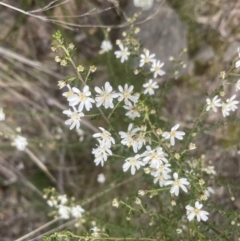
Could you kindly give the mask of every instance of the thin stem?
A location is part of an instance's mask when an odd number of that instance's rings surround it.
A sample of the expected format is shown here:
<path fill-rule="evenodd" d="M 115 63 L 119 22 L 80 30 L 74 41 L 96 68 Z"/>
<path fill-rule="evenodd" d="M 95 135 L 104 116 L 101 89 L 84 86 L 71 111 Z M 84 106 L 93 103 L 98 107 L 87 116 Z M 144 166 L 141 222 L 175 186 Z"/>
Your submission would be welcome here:
<path fill-rule="evenodd" d="M 109 120 L 115 110 L 117 108 L 121 101 L 119 101 L 115 106 L 111 112 L 108 117 Z"/>
<path fill-rule="evenodd" d="M 72 58 L 71 59 L 71 55 L 70 55 L 68 50 L 66 49 L 64 45 L 61 46 L 68 58 L 68 59 L 72 65 L 75 71 L 76 72 L 79 79 L 83 84 L 84 86 L 85 84 L 85 83 L 81 75 L 77 70 L 77 68 Z"/>

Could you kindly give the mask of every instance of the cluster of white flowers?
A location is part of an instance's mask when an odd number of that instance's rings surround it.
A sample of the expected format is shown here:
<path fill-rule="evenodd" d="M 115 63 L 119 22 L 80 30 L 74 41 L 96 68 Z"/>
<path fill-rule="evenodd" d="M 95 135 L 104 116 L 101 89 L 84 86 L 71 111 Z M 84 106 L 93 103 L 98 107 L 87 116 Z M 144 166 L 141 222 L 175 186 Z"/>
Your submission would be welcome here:
<path fill-rule="evenodd" d="M 83 213 L 86 211 L 79 205 L 69 207 L 71 206 L 67 206 L 68 200 L 66 195 L 60 195 L 55 198 L 51 197 L 47 202 L 49 206 L 57 209 L 59 214 L 60 218 L 65 219 L 69 219 L 71 216 L 75 218 L 81 218 Z"/>
<path fill-rule="evenodd" d="M 172 171 L 170 170 L 171 165 L 167 158 L 167 153 L 165 153 L 161 147 L 157 147 L 154 149 L 150 148 L 152 147 L 148 145 L 146 147 L 146 151 L 140 154 L 136 154 L 134 157 L 130 157 L 126 159 L 123 165 L 123 171 L 126 172 L 130 168 L 132 176 L 133 175 L 142 167 L 148 166 L 147 170 L 154 178 L 154 183 L 158 182 L 161 187 L 165 185 L 172 185 L 170 192 L 178 196 L 179 192 L 179 186 L 183 191 L 187 192 L 187 188 L 183 185 L 188 185 L 189 183 L 186 178 L 182 178 L 178 179 L 178 173 L 173 173 L 174 181 L 168 180 L 172 177 L 168 174 Z M 130 123 L 127 132 L 120 131 L 119 134 L 122 140 L 121 141 L 122 144 L 128 147 L 132 147 L 134 152 L 137 153 L 147 142 L 145 136 L 146 132 L 142 131 L 140 127 L 134 127 L 133 123 Z M 182 140 L 185 133 L 181 131 L 175 131 L 179 127 L 179 123 L 172 128 L 171 132 L 163 132 L 162 136 L 165 140 L 170 138 L 170 142 L 173 146 L 175 143 L 175 138 Z"/>
<path fill-rule="evenodd" d="M 223 117 L 229 116 L 230 113 L 228 112 L 232 111 L 236 111 L 238 108 L 239 101 L 235 100 L 236 96 L 237 95 L 234 95 L 229 99 L 226 100 L 226 102 L 222 101 L 218 96 L 217 94 L 213 99 L 207 98 L 206 100 L 207 104 L 206 111 L 208 111 L 212 109 L 215 112 L 217 112 L 218 109 L 216 109 L 222 107 L 222 111 Z"/>
<path fill-rule="evenodd" d="M 94 161 L 96 165 L 102 164 L 100 165 L 103 166 L 105 161 L 107 161 L 108 156 L 111 155 L 112 155 L 112 151 L 110 149 L 113 143 L 114 145 L 115 143 L 115 141 L 110 132 L 106 131 L 104 128 L 100 127 L 98 128 L 103 132 L 101 133 L 97 133 L 92 136 L 97 139 L 98 143 L 97 148 L 94 148 L 92 151 L 95 157 Z"/>
<path fill-rule="evenodd" d="M 146 174 L 150 174 L 153 178 L 153 182 L 158 184 L 160 187 L 169 186 L 170 194 L 178 196 L 181 190 L 187 194 L 189 182 L 183 175 L 185 174 L 178 170 L 179 173 L 171 169 L 166 150 L 160 146 L 153 146 L 149 137 L 149 132 L 146 125 L 137 126 L 132 121 L 128 126 L 127 131 L 119 131 L 120 143 L 128 148 L 131 148 L 134 154 L 133 156 L 127 156 L 122 166 L 124 172 L 130 171 L 133 176 L 142 168 Z M 134 93 L 134 89 L 133 85 L 126 84 L 118 86 L 118 91 L 115 91 L 109 82 L 105 82 L 104 86 L 100 87 L 95 87 L 96 97 L 93 96 L 88 85 L 84 85 L 83 90 L 67 85 L 68 91 L 63 94 L 69 103 L 69 109 L 62 112 L 70 117 L 65 124 L 70 126 L 70 129 L 79 128 L 81 119 L 84 115 L 83 111 L 90 111 L 94 106 L 106 109 L 114 109 L 116 101 L 123 103 L 123 107 L 126 111 L 126 116 L 133 120 L 141 115 L 144 110 L 139 102 L 140 94 Z M 102 127 L 99 127 L 100 132 L 92 135 L 97 141 L 97 145 L 92 151 L 94 158 L 94 164 L 104 166 L 109 156 L 113 156 L 114 147 L 116 141 L 110 132 Z M 165 65 L 159 60 L 155 59 L 155 54 L 151 54 L 146 48 L 140 56 L 139 68 L 143 68 L 147 65 L 153 74 L 153 78 L 166 74 L 161 68 Z M 176 140 L 183 140 L 185 132 L 177 130 L 181 125 L 177 124 L 172 127 L 170 131 L 165 131 L 161 133 L 162 141 L 168 140 L 171 146 L 175 145 Z M 188 205 L 186 206 L 187 212 L 187 216 L 190 221 L 196 217 L 198 221 L 207 219 L 208 212 L 200 210 L 203 206 L 196 201 L 195 208 Z M 57 205 L 59 209 L 59 213 L 61 217 L 66 218 L 70 216 L 70 212 L 74 216 L 80 216 L 84 210 L 79 206 L 71 208 L 62 203 Z M 131 53 L 128 48 L 120 41 L 118 41 L 119 50 L 114 52 L 115 56 L 120 59 L 121 63 L 127 61 Z M 150 78 L 143 86 L 144 90 L 141 92 L 145 95 L 154 95 L 157 88 L 159 88 L 158 84 Z M 213 109 L 215 111 L 222 105 L 217 95 L 213 100 L 207 99 L 207 110 Z M 102 53 L 110 51 L 112 48 L 111 42 L 103 41 L 101 48 Z M 228 108 L 233 111 L 236 109 L 235 95 L 232 98 L 226 101 Z M 100 174 L 97 179 L 99 183 L 104 183 L 105 179 L 104 175 Z M 205 189 L 208 194 L 212 191 Z M 143 152 L 141 149 L 145 149 Z"/>
<path fill-rule="evenodd" d="M 81 120 L 84 116 L 83 111 L 89 111 L 93 108 L 93 104 L 95 104 L 97 108 L 102 106 L 106 109 L 113 109 L 115 104 L 114 105 L 114 100 L 118 100 L 118 102 L 124 102 L 124 109 L 127 109 L 126 115 L 131 119 L 141 116 L 139 112 L 136 105 L 139 99 L 139 94 L 133 92 L 133 85 L 124 84 L 123 86 L 119 85 L 118 88 L 118 92 L 113 91 L 113 87 L 111 86 L 109 82 L 105 82 L 104 87 L 95 87 L 94 89 L 96 93 L 96 97 L 94 98 L 91 93 L 88 85 L 85 85 L 82 90 L 75 87 L 71 87 L 69 84 L 65 86 L 69 89 L 62 94 L 67 100 L 69 104 L 69 109 L 62 111 L 70 118 L 65 121 L 65 124 L 70 126 L 70 130 L 74 128 L 79 129 L 80 127 Z M 157 84 L 152 83 L 151 86 L 146 86 L 147 90 L 143 93 L 149 93 L 151 96 L 154 92 L 153 88 L 154 89 L 158 88 Z M 104 152 L 108 152 L 108 148 Z"/>

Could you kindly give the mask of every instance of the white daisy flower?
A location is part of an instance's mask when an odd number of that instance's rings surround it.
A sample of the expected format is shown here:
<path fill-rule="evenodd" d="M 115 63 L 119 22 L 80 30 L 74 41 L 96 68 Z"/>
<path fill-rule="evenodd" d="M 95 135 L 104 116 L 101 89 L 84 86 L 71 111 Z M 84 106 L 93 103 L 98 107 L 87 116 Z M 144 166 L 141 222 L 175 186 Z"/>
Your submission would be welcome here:
<path fill-rule="evenodd" d="M 128 52 L 128 48 L 123 46 L 121 43 L 118 45 L 120 49 L 119 51 L 115 51 L 114 53 L 116 56 L 116 58 L 121 58 L 121 63 L 122 63 L 127 60 L 129 55 L 130 55 L 130 52 Z"/>
<path fill-rule="evenodd" d="M 67 110 L 63 111 L 63 114 L 65 114 L 71 119 L 66 120 L 65 123 L 66 125 L 70 125 L 70 130 L 74 128 L 75 126 L 77 130 L 78 128 L 79 130 L 80 126 L 81 117 L 85 116 L 84 115 L 82 112 L 78 112 L 75 107 L 73 107 L 73 111 L 69 109 L 70 110 Z"/>
<path fill-rule="evenodd" d="M 18 150 L 23 151 L 24 151 L 25 148 L 28 144 L 27 139 L 24 137 L 19 135 L 18 134 L 14 140 L 13 139 L 12 145 L 16 147 Z"/>
<path fill-rule="evenodd" d="M 155 177 L 153 182 L 156 183 L 158 182 L 160 187 L 166 186 L 165 185 L 166 181 L 172 177 L 166 173 L 160 173 Z"/>
<path fill-rule="evenodd" d="M 124 105 L 123 107 L 125 107 L 123 108 L 129 111 L 126 113 L 126 117 L 127 116 L 131 119 L 135 119 L 136 117 L 140 117 L 140 113 L 137 111 L 137 107 L 130 102 L 129 103 L 128 105 Z"/>
<path fill-rule="evenodd" d="M 77 218 L 81 218 L 83 213 L 86 211 L 79 205 L 76 206 L 71 208 L 71 212 L 73 217 Z"/>
<path fill-rule="evenodd" d="M 179 194 L 179 189 L 181 188 L 183 191 L 187 193 L 188 191 L 186 187 L 185 186 L 185 185 L 189 185 L 190 184 L 187 180 L 186 178 L 180 178 L 179 180 L 178 175 L 176 172 L 173 174 L 174 180 L 170 180 L 165 182 L 165 185 L 172 185 L 172 188 L 171 186 L 170 192 L 171 194 L 175 194 L 175 196 L 178 196 Z"/>
<path fill-rule="evenodd" d="M 222 106 L 222 111 L 223 117 L 229 116 L 230 112 L 229 114 L 230 110 L 229 106 L 225 103 L 223 101 L 221 108 Z"/>
<path fill-rule="evenodd" d="M 162 76 L 166 73 L 161 69 L 164 65 L 164 63 L 162 63 L 158 60 L 159 61 L 154 61 L 151 67 L 150 71 L 153 72 L 154 72 L 154 78 L 157 78 L 158 74 L 160 76 Z"/>
<path fill-rule="evenodd" d="M 126 172 L 131 166 L 131 174 L 134 175 L 136 171 L 137 170 L 142 166 L 146 165 L 140 160 L 139 160 L 141 157 L 141 155 L 137 155 L 139 154 L 135 155 L 136 156 L 132 157 L 126 159 L 124 164 L 123 167 L 123 171 Z"/>
<path fill-rule="evenodd" d="M 105 109 L 110 108 L 114 108 L 113 99 L 118 97 L 119 95 L 111 90 L 113 90 L 113 89 L 109 82 L 106 82 L 104 86 L 104 88 L 100 89 L 99 87 L 95 87 L 95 90 L 98 94 L 96 98 L 95 99 L 97 108 L 98 106 L 99 108 L 102 104 L 105 108 Z"/>
<path fill-rule="evenodd" d="M 79 113 L 80 112 L 83 110 L 84 106 L 88 112 L 92 107 L 92 103 L 96 102 L 90 97 L 88 96 L 91 96 L 91 92 L 89 90 L 89 86 L 85 85 L 82 91 L 75 87 L 72 88 L 72 90 L 74 93 L 75 94 L 67 98 L 68 101 L 70 106 L 75 106 L 79 104 L 78 109 Z"/>
<path fill-rule="evenodd" d="M 132 100 L 133 103 L 137 103 L 139 96 L 137 95 L 132 95 L 133 87 L 134 89 L 133 85 L 132 85 L 128 87 L 128 84 L 125 84 L 123 89 L 123 87 L 119 85 L 118 87 L 119 91 L 119 96 L 118 101 L 120 101 L 124 100 L 124 102 L 127 106 Z"/>
<path fill-rule="evenodd" d="M 133 128 L 133 124 L 131 122 L 128 127 L 128 131 L 126 132 L 120 131 L 119 134 L 120 135 L 122 140 L 121 141 L 122 144 L 127 146 L 130 147 L 132 146 L 135 153 L 140 149 L 145 142 L 144 136 L 138 135 L 137 136 L 137 132 L 141 129 L 139 127 L 135 128 Z"/>
<path fill-rule="evenodd" d="M 92 153 L 95 157 L 94 162 L 96 165 L 97 167 L 100 163 L 102 167 L 103 165 L 104 167 L 104 164 L 107 160 L 109 155 L 112 155 L 112 151 L 106 146 L 104 142 L 99 142 L 99 146 L 98 144 L 97 148 L 93 148 Z"/>
<path fill-rule="evenodd" d="M 211 187 L 206 187 L 208 188 L 204 190 L 204 195 L 207 195 L 205 196 L 210 197 L 210 194 L 214 194 L 215 192 L 213 188 Z"/>
<path fill-rule="evenodd" d="M 154 58 L 155 56 L 155 54 L 150 54 L 149 50 L 145 49 L 144 52 L 144 54 L 141 54 L 140 57 L 141 58 L 140 61 L 139 67 L 142 67 L 146 64 L 144 63 L 148 64 L 152 62 L 152 63 L 156 61 Z"/>
<path fill-rule="evenodd" d="M 168 156 L 163 150 L 161 147 L 158 147 L 152 150 L 150 146 L 146 146 L 146 150 L 147 149 L 143 154 L 142 152 L 143 161 L 145 164 L 149 164 L 150 166 L 150 168 L 154 168 L 155 169 L 159 168 L 161 164 L 166 163 L 168 163 L 168 161 L 166 157 Z"/>
<path fill-rule="evenodd" d="M 240 89 L 240 78 L 235 85 L 236 91 L 239 91 Z"/>
<path fill-rule="evenodd" d="M 206 211 L 201 210 L 201 209 L 203 205 L 201 204 L 197 201 L 195 203 L 195 208 L 189 205 L 186 206 L 187 213 L 187 217 L 189 221 L 191 221 L 196 217 L 198 222 L 202 221 L 200 220 L 206 221 L 208 218 L 209 213 Z"/>
<path fill-rule="evenodd" d="M 71 210 L 69 207 L 63 205 L 59 205 L 58 214 L 59 212 L 60 218 L 65 219 L 69 219 L 70 218 L 70 214 Z"/>
<path fill-rule="evenodd" d="M 112 144 L 115 144 L 115 140 L 114 139 L 111 135 L 112 134 L 104 129 L 105 128 L 100 127 L 98 128 L 103 132 L 101 133 L 95 133 L 93 136 L 93 137 L 98 139 L 99 142 L 103 143 L 109 148 L 111 148 Z"/>
<path fill-rule="evenodd" d="M 168 176 L 168 173 L 172 171 L 171 170 L 169 167 L 171 167 L 171 164 L 167 163 L 161 163 L 158 168 L 152 170 L 151 173 L 152 176 L 156 177 L 161 174 L 164 176 Z M 166 178 L 164 179 L 168 179 L 170 178 Z"/>
<path fill-rule="evenodd" d="M 212 100 L 208 98 L 206 99 L 207 105 L 206 111 L 209 111 L 211 109 L 215 112 L 217 112 L 217 107 L 221 107 L 222 103 L 221 105 L 221 99 L 218 98 L 218 95 L 216 95 Z"/>
<path fill-rule="evenodd" d="M 203 172 L 204 170 L 207 174 L 212 175 L 216 175 L 215 167 L 213 166 L 208 166 L 204 168 L 203 167 Z"/>
<path fill-rule="evenodd" d="M 68 91 L 64 92 L 62 95 L 67 98 L 69 98 L 69 97 L 74 95 L 74 91 L 73 93 L 71 86 L 68 84 L 66 85 L 68 89 Z"/>
<path fill-rule="evenodd" d="M 112 50 L 112 45 L 110 41 L 108 40 L 103 40 L 101 44 L 101 50 L 98 52 L 101 54 L 108 52 L 111 50 Z"/>
<path fill-rule="evenodd" d="M 185 132 L 181 131 L 177 131 L 178 127 L 179 129 L 179 124 L 177 124 L 173 127 L 172 127 L 170 132 L 163 132 L 162 134 L 163 138 L 168 139 L 170 139 L 170 143 L 173 147 L 175 144 L 175 138 L 180 139 L 178 140 L 182 140 L 184 135 L 185 135 Z"/>
<path fill-rule="evenodd" d="M 226 100 L 226 103 L 230 110 L 233 111 L 237 110 L 238 108 L 237 104 L 240 102 L 236 100 L 234 100 L 236 97 L 236 95 L 233 95 L 231 98 Z"/>
<path fill-rule="evenodd" d="M 240 67 L 240 59 L 237 61 L 236 60 L 235 67 L 238 68 Z M 238 48 L 238 53 L 239 59 L 240 57 L 240 48 Z"/>
<path fill-rule="evenodd" d="M 158 89 L 159 87 L 157 84 L 157 82 L 153 82 L 151 78 L 148 82 L 148 83 L 143 84 L 144 89 L 145 87 L 144 94 L 146 94 L 153 95 L 154 93 L 154 89 Z"/>

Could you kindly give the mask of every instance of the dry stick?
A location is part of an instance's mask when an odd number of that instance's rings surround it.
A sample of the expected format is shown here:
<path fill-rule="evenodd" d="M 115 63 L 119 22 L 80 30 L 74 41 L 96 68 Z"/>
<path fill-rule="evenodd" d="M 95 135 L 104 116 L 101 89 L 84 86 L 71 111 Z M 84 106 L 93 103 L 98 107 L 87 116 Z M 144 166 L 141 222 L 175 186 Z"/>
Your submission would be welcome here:
<path fill-rule="evenodd" d="M 60 218 L 56 218 L 51 221 L 38 228 L 31 232 L 21 237 L 14 241 L 21 241 L 29 237 L 45 228 L 56 222 L 60 220 Z"/>
<path fill-rule="evenodd" d="M 26 150 L 24 150 L 27 155 L 28 153 L 28 155 L 37 166 L 47 175 L 54 184 L 56 184 L 56 180 L 51 174 L 48 170 L 46 166 L 34 155 L 34 153 L 27 148 L 24 149 Z"/>
<path fill-rule="evenodd" d="M 14 172 L 14 175 L 15 173 L 17 177 L 20 177 L 23 183 L 24 184 L 28 187 L 40 197 L 42 198 L 43 196 L 42 192 L 35 186 L 25 178 L 25 176 L 21 174 L 22 173 L 18 171 L 17 168 L 10 164 L 9 162 L 2 158 L 0 158 L 0 164 L 3 163 L 7 163 L 8 167 L 7 165 L 8 169 L 9 169 Z"/>
<path fill-rule="evenodd" d="M 49 3 L 49 4 L 42 8 L 30 11 L 29 11 L 30 13 L 43 12 L 51 9 L 64 4 L 70 1 L 73 1 L 71 0 L 66 0 L 57 4 L 53 5 L 55 3 L 59 1 L 60 0 L 55 0 Z"/>
<path fill-rule="evenodd" d="M 56 230 L 57 229 L 52 229 L 52 230 L 45 232 L 45 233 L 38 236 L 32 239 L 28 240 L 29 241 L 35 241 L 40 239 L 42 241 L 42 237 L 46 235 L 49 235 L 55 232 Z M 72 220 L 67 222 L 59 226 L 58 226 L 57 230 L 59 230 L 70 225 L 74 224 L 76 221 L 76 219 L 74 219 Z M 23 241 L 21 240 L 14 240 L 17 241 Z M 42 229 L 46 227 L 41 226 L 43 227 Z M 52 224 L 50 222 L 50 224 L 48 226 Z M 33 233 L 35 231 L 34 229 Z"/>
<path fill-rule="evenodd" d="M 64 77 L 52 71 L 47 69 L 45 66 L 41 65 L 41 63 L 27 59 L 11 51 L 4 49 L 0 47 L 0 53 L 2 53 L 7 56 L 12 57 L 15 59 L 20 61 L 31 66 L 39 69 L 45 72 L 46 73 L 50 74 L 55 77 L 60 78 L 64 78 Z M 13 90 L 10 91 L 10 90 L 6 84 L 0 82 L 0 84 L 1 86 L 6 88 L 9 91 L 13 93 L 22 99 L 26 101 L 30 104 L 34 106 L 35 106 L 36 109 L 40 110 L 42 110 L 41 106 L 39 106 L 36 108 L 36 103 L 29 100 L 26 97 L 22 96 L 18 93 Z M 93 131 L 95 133 L 100 131 L 95 127 L 88 121 L 84 120 L 82 120 L 82 124 Z M 53 99 L 51 99 L 52 103 L 62 110 L 65 110 L 66 108 L 64 105 L 60 104 L 57 100 Z M 7 66 L 6 66 L 2 63 L 0 63 L 0 64 L 6 72 L 7 70 Z M 9 82 L 11 82 L 10 78 L 8 76 L 1 73 L 4 77 L 4 78 L 8 79 Z M 49 114 L 52 118 L 56 119 L 53 114 Z M 30 87 L 26 88 L 30 91 L 32 89 L 30 85 L 28 85 Z M 23 80 L 17 75 L 15 75 L 15 78 L 20 78 L 18 79 Z M 48 97 L 48 95 L 44 92 L 46 97 Z M 62 123 L 62 120 L 59 118 L 58 117 L 58 122 L 60 119 Z M 22 81 L 22 82 L 26 83 L 23 81 Z"/>
<path fill-rule="evenodd" d="M 31 13 L 31 10 L 30 12 L 20 9 L 8 4 L 1 2 L 0 1 L 0 5 L 2 5 L 11 9 L 17 11 L 26 15 L 34 17 L 46 22 L 48 22 L 59 25 L 63 26 L 72 30 L 75 30 L 69 26 L 81 28 L 86 27 L 105 28 L 114 28 L 114 29 L 127 27 L 128 26 L 132 24 L 127 21 L 121 24 L 117 25 L 84 25 L 69 23 L 64 21 L 52 20 L 51 19 L 44 16 L 36 15 Z M 153 19 L 159 11 L 161 7 L 161 5 L 166 1 L 164 0 L 162 2 L 157 9 L 156 12 L 151 15 L 145 19 L 137 22 L 134 24 L 139 25 L 148 21 L 151 19 Z M 121 11 L 123 14 L 126 20 L 125 14 Z M 118 10 L 120 10 L 119 8 Z"/>
<path fill-rule="evenodd" d="M 59 79 L 65 78 L 64 77 L 64 76 L 57 73 L 49 69 L 41 63 L 37 61 L 32 60 L 22 56 L 17 53 L 5 48 L 0 46 L 0 55 L 1 55 L 6 58 L 6 57 L 12 59 L 16 60 L 22 63 L 40 70 L 50 75 Z M 15 65 L 17 64 L 15 63 L 14 63 Z"/>
<path fill-rule="evenodd" d="M 129 178 L 129 179 L 122 181 L 122 182 L 115 185 L 110 185 L 110 188 L 109 188 L 98 194 L 97 194 L 93 197 L 86 199 L 87 200 L 83 202 L 82 205 L 88 204 L 93 201 L 97 198 L 98 198 L 110 191 L 114 188 L 119 187 L 124 184 L 135 179 L 141 175 L 139 174 L 138 174 L 134 176 Z M 33 241 L 38 239 L 45 235 L 48 235 L 56 231 L 56 229 L 55 229 L 44 233 L 33 239 L 32 239 L 28 241 Z M 74 219 L 58 227 L 58 230 L 61 230 L 62 228 L 66 228 L 67 226 L 72 224 L 74 223 L 76 219 Z M 90 211 L 88 212 L 90 213 L 99 209 L 100 208 L 105 207 L 107 205 L 111 205 L 112 202 L 109 202 L 105 204 Z M 21 240 L 14 240 L 17 241 L 23 241 Z M 33 234 L 36 232 L 34 231 L 32 232 L 34 232 Z M 45 226 L 44 227 L 45 229 Z"/>

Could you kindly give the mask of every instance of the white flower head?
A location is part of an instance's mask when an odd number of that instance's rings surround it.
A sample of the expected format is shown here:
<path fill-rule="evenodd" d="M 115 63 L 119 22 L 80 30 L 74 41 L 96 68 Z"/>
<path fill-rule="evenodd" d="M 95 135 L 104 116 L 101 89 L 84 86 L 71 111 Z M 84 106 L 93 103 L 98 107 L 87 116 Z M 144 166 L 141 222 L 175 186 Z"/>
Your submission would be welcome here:
<path fill-rule="evenodd" d="M 163 63 L 158 60 L 159 61 L 154 61 L 151 67 L 150 71 L 153 72 L 154 72 L 154 78 L 157 78 L 158 74 L 160 76 L 162 76 L 166 73 L 161 69 L 164 65 L 164 63 Z"/>
<path fill-rule="evenodd" d="M 226 103 L 228 107 L 231 111 L 234 111 L 238 109 L 237 103 L 238 105 L 239 103 L 239 101 L 235 100 L 236 96 L 237 95 L 233 95 L 231 98 L 226 100 Z"/>
<path fill-rule="evenodd" d="M 175 138 L 180 139 L 178 140 L 182 140 L 184 135 L 185 135 L 185 132 L 181 131 L 177 131 L 178 127 L 179 129 L 179 124 L 177 124 L 173 127 L 172 127 L 170 132 L 163 132 L 162 134 L 163 138 L 168 139 L 170 139 L 170 143 L 173 147 L 175 144 Z"/>
<path fill-rule="evenodd" d="M 120 101 L 124 100 L 124 103 L 127 105 L 132 102 L 130 102 L 131 100 L 133 103 L 137 103 L 139 96 L 137 95 L 132 95 L 133 89 L 134 88 L 133 85 L 132 85 L 128 87 L 128 84 L 126 84 L 125 84 L 123 89 L 123 87 L 119 85 L 118 87 L 119 91 L 119 96 L 118 101 Z"/>
<path fill-rule="evenodd" d="M 240 59 L 239 60 L 236 61 L 235 66 L 237 68 L 239 68 L 240 66 Z M 240 57 L 240 48 L 238 46 L 238 53 L 239 59 Z"/>
<path fill-rule="evenodd" d="M 73 217 L 77 218 L 81 218 L 83 213 L 86 211 L 79 205 L 76 206 L 71 208 L 71 212 Z"/>
<path fill-rule="evenodd" d="M 25 148 L 28 144 L 27 139 L 25 137 L 18 135 L 19 136 L 15 136 L 17 137 L 13 140 L 12 145 L 16 147 L 18 150 L 23 151 L 24 151 Z"/>
<path fill-rule="evenodd" d="M 145 87 L 144 94 L 154 95 L 152 94 L 156 93 L 154 91 L 154 89 L 158 89 L 159 87 L 157 84 L 157 82 L 153 82 L 151 78 L 147 83 L 143 84 L 144 89 Z"/>
<path fill-rule="evenodd" d="M 102 104 L 105 108 L 105 109 L 110 108 L 114 108 L 113 99 L 118 97 L 119 95 L 111 90 L 113 90 L 113 89 L 109 82 L 106 82 L 104 86 L 104 88 L 100 89 L 99 87 L 95 87 L 95 90 L 98 94 L 96 98 L 95 99 L 97 108 L 98 106 L 99 108 Z"/>
<path fill-rule="evenodd" d="M 151 175 L 155 177 L 161 174 L 162 174 L 164 177 L 169 175 L 167 174 L 171 172 L 170 166 L 171 168 L 171 164 L 167 163 L 163 164 L 164 163 L 161 163 L 158 168 L 154 169 L 153 170 L 151 173 Z M 170 175 L 169 178 L 164 178 L 166 179 L 170 179 Z"/>
<path fill-rule="evenodd" d="M 97 182 L 103 184 L 104 183 L 106 179 L 104 174 L 102 173 L 100 173 L 97 178 Z"/>
<path fill-rule="evenodd" d="M 186 206 L 187 213 L 187 217 L 189 221 L 191 221 L 196 217 L 198 222 L 202 221 L 200 220 L 206 221 L 208 218 L 209 213 L 206 211 L 201 210 L 201 209 L 203 205 L 201 204 L 197 201 L 195 203 L 195 208 L 189 205 Z"/>
<path fill-rule="evenodd" d="M 217 107 L 221 107 L 222 103 L 221 104 L 221 99 L 218 98 L 218 95 L 216 95 L 212 100 L 208 98 L 206 99 L 207 105 L 206 111 L 209 111 L 211 109 L 215 112 L 217 112 Z"/>
<path fill-rule="evenodd" d="M 136 117 L 140 117 L 140 113 L 137 111 L 137 107 L 130 102 L 129 103 L 128 105 L 124 105 L 123 107 L 125 107 L 123 108 L 129 111 L 126 113 L 126 117 L 127 116 L 131 119 L 135 119 Z"/>
<path fill-rule="evenodd" d="M 103 132 L 101 133 L 96 133 L 92 136 L 95 138 L 97 138 L 98 141 L 106 145 L 108 147 L 106 148 L 111 148 L 112 144 L 115 144 L 115 140 L 114 139 L 111 135 L 112 134 L 104 129 L 105 128 L 100 127 L 98 128 Z"/>
<path fill-rule="evenodd" d="M 112 50 L 112 45 L 110 41 L 108 40 L 103 40 L 103 42 L 101 44 L 101 50 L 98 52 L 101 54 L 108 52 L 111 50 Z"/>
<path fill-rule="evenodd" d="M 137 7 L 141 7 L 143 11 L 144 10 L 145 11 L 150 9 L 151 8 L 152 8 L 154 0 L 135 0 L 133 1 L 135 6 Z"/>
<path fill-rule="evenodd" d="M 140 160 L 141 156 L 141 155 L 136 154 L 138 155 L 133 156 L 135 157 L 130 157 L 126 159 L 124 164 L 123 167 L 123 171 L 126 172 L 131 166 L 131 174 L 134 175 L 136 171 L 137 170 L 142 166 L 146 165 Z"/>
<path fill-rule="evenodd" d="M 71 86 L 68 84 L 66 85 L 68 89 L 68 91 L 64 92 L 62 95 L 67 98 L 68 98 L 73 95 L 74 95 L 74 91 L 73 93 Z"/>
<path fill-rule="evenodd" d="M 83 110 L 84 106 L 88 112 L 92 107 L 92 103 L 96 102 L 89 96 L 91 96 L 91 92 L 89 90 L 89 86 L 85 85 L 82 91 L 75 87 L 72 88 L 72 91 L 75 93 L 67 98 L 68 102 L 69 100 L 69 105 L 71 106 L 75 106 L 79 104 L 78 109 L 79 113 L 80 112 Z"/>
<path fill-rule="evenodd" d="M 59 205 L 58 214 L 59 212 L 60 218 L 65 219 L 69 219 L 70 218 L 70 214 L 71 210 L 69 207 L 63 205 Z"/>
<path fill-rule="evenodd" d="M 156 61 L 154 58 L 155 56 L 155 54 L 150 54 L 149 50 L 146 49 L 144 52 L 144 54 L 141 54 L 140 57 L 141 58 L 140 61 L 139 67 L 142 67 L 146 64 L 152 63 Z"/>
<path fill-rule="evenodd" d="M 213 166 L 208 166 L 205 168 L 203 168 L 203 172 L 204 171 L 209 175 L 216 175 L 215 167 Z"/>
<path fill-rule="evenodd" d="M 230 110 L 230 109 L 228 105 L 227 104 L 227 103 L 222 102 L 222 106 L 220 107 L 222 107 L 222 111 L 223 117 L 229 116 L 230 112 L 229 114 Z"/>
<path fill-rule="evenodd" d="M 158 182 L 160 187 L 166 186 L 165 185 L 166 181 L 172 177 L 166 173 L 165 174 L 163 173 L 159 173 L 154 179 L 154 183 L 157 183 Z"/>
<path fill-rule="evenodd" d="M 59 195 L 58 198 L 57 198 L 61 205 L 63 205 L 67 203 L 68 201 L 68 200 L 66 195 Z"/>
<path fill-rule="evenodd" d="M 144 140 L 144 138 L 139 138 L 142 136 L 137 134 L 137 133 L 140 129 L 139 127 L 133 128 L 133 123 L 130 123 L 128 127 L 128 131 L 126 132 L 120 131 L 119 134 L 120 135 L 122 140 L 121 141 L 122 144 L 127 146 L 130 147 L 132 146 L 135 153 L 142 147 Z"/>
<path fill-rule="evenodd" d="M 75 107 L 73 107 L 73 111 L 69 109 L 70 110 L 67 110 L 63 111 L 63 114 L 65 114 L 71 119 L 66 120 L 65 123 L 66 125 L 70 125 L 70 130 L 74 128 L 75 126 L 77 130 L 78 128 L 79 130 L 80 126 L 81 117 L 85 116 L 84 115 L 82 112 L 78 112 Z"/>
<path fill-rule="evenodd" d="M 171 190 L 170 188 L 170 193 L 176 195 L 174 196 L 178 196 L 179 194 L 179 190 L 180 188 L 185 192 L 187 193 L 188 191 L 186 187 L 185 186 L 185 185 L 189 185 L 190 184 L 187 180 L 186 178 L 180 178 L 179 180 L 178 175 L 176 172 L 173 174 L 174 180 L 170 180 L 165 182 L 165 185 L 172 185 Z"/>
<path fill-rule="evenodd" d="M 2 107 L 1 109 L 0 107 L 0 121 L 4 121 L 5 119 L 5 114 Z"/>
<path fill-rule="evenodd" d="M 235 85 L 236 91 L 239 91 L 240 89 L 240 78 L 236 83 Z"/>
<path fill-rule="evenodd" d="M 213 188 L 211 187 L 206 187 L 208 188 L 204 190 L 204 195 L 207 195 L 205 196 L 210 197 L 210 194 L 214 194 L 215 192 Z"/>
<path fill-rule="evenodd" d="M 143 154 L 142 152 L 143 161 L 145 164 L 149 164 L 150 166 L 150 168 L 158 169 L 163 162 L 166 163 L 168 163 L 168 161 L 166 157 L 168 156 L 163 150 L 161 147 L 158 147 L 152 150 L 150 146 L 146 146 L 146 150 L 147 149 Z"/>
<path fill-rule="evenodd" d="M 104 167 L 104 164 L 107 160 L 109 155 L 112 155 L 112 151 L 108 148 L 104 142 L 99 142 L 99 146 L 96 147 L 98 148 L 93 148 L 92 153 L 95 157 L 94 162 L 96 165 L 97 167 L 100 163 L 102 167 L 103 165 Z"/>
<path fill-rule="evenodd" d="M 127 47 L 124 47 L 122 43 L 121 43 L 118 45 L 120 49 L 119 51 L 115 51 L 114 53 L 116 56 L 116 58 L 121 58 L 121 63 L 122 63 L 127 60 L 129 55 L 130 55 L 130 52 L 129 52 Z"/>

